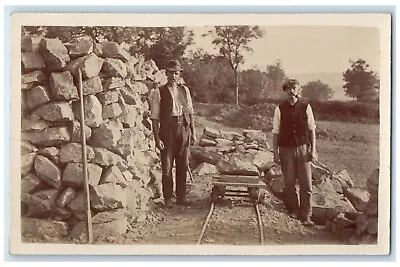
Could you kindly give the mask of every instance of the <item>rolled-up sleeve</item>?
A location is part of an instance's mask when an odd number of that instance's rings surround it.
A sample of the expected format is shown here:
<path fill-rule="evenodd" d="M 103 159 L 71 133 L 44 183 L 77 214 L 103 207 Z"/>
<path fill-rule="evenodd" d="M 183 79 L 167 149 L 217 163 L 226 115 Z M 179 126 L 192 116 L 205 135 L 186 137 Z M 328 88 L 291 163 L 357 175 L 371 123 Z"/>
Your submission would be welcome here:
<path fill-rule="evenodd" d="M 190 91 L 188 88 L 189 87 L 184 86 L 186 92 L 187 100 L 187 110 L 188 114 L 194 114 L 194 110 L 191 96 Z"/>
<path fill-rule="evenodd" d="M 275 108 L 275 110 L 273 120 L 273 125 L 272 134 L 279 134 L 280 124 L 280 119 L 281 115 L 280 111 L 279 106 Z"/>
<path fill-rule="evenodd" d="M 150 101 L 150 109 L 151 113 L 150 118 L 151 119 L 159 120 L 160 110 L 160 101 L 161 97 L 160 96 L 159 89 L 154 89 L 150 95 L 149 97 Z"/>
<path fill-rule="evenodd" d="M 307 108 L 306 109 L 307 118 L 308 124 L 308 130 L 315 130 L 316 128 L 315 120 L 314 117 L 312 109 L 310 105 L 308 104 Z"/>

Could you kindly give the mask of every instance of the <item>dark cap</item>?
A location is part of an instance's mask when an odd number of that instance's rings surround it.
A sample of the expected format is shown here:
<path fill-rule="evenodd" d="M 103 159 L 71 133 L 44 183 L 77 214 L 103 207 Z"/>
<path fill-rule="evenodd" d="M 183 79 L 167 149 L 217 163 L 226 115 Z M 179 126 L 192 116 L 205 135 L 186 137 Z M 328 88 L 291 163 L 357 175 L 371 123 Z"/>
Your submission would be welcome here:
<path fill-rule="evenodd" d="M 177 60 L 171 60 L 171 62 L 170 60 L 166 66 L 166 69 L 169 71 L 173 72 L 178 71 L 182 71 L 182 68 L 180 62 Z"/>
<path fill-rule="evenodd" d="M 295 85 L 299 85 L 299 84 L 298 80 L 294 79 L 290 79 L 286 81 L 283 85 L 282 89 L 284 90 L 293 88 Z"/>

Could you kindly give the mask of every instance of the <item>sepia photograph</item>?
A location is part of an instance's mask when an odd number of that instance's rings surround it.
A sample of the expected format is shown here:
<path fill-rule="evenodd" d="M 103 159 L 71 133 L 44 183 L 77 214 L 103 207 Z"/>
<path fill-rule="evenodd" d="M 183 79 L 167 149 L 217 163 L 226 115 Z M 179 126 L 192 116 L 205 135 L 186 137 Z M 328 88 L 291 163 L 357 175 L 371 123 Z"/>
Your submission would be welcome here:
<path fill-rule="evenodd" d="M 388 255 L 390 250 L 391 134 L 391 15 L 385 14 L 145 14 L 13 13 L 11 17 L 11 104 L 9 244 L 11 254 L 71 255 L 86 254 L 111 255 Z"/>

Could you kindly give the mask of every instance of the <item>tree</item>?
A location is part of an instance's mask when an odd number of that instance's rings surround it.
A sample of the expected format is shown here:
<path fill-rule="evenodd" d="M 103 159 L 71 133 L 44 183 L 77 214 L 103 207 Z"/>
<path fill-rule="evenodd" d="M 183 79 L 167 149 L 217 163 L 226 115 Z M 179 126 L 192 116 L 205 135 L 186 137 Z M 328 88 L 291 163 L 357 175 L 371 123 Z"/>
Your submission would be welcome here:
<path fill-rule="evenodd" d="M 302 87 L 302 91 L 301 93 L 303 97 L 310 99 L 318 100 L 322 101 L 326 101 L 332 98 L 334 91 L 328 84 L 323 83 L 319 80 L 315 81 L 312 81 L 303 86 Z"/>
<path fill-rule="evenodd" d="M 369 66 L 364 59 L 359 59 L 356 61 L 350 61 L 351 65 L 351 68 L 346 70 L 343 74 L 343 79 L 345 83 L 343 87 L 346 95 L 351 97 L 355 100 L 360 101 L 368 101 L 376 99 L 378 97 L 379 87 L 379 79 L 377 74 L 370 70 L 368 70 Z"/>
<path fill-rule="evenodd" d="M 268 65 L 267 68 L 267 86 L 269 90 L 275 91 L 282 90 L 282 87 L 287 77 L 284 71 L 280 61 L 278 60 L 275 65 Z"/>
<path fill-rule="evenodd" d="M 219 53 L 228 61 L 229 65 L 234 72 L 235 88 L 235 99 L 236 105 L 239 105 L 239 96 L 238 73 L 238 68 L 240 64 L 244 62 L 244 52 L 251 52 L 252 50 L 249 46 L 250 41 L 257 39 L 263 36 L 263 33 L 258 26 L 215 26 L 215 32 L 210 32 L 207 34 L 212 34 L 214 37 L 212 44 L 216 45 L 219 49 Z"/>

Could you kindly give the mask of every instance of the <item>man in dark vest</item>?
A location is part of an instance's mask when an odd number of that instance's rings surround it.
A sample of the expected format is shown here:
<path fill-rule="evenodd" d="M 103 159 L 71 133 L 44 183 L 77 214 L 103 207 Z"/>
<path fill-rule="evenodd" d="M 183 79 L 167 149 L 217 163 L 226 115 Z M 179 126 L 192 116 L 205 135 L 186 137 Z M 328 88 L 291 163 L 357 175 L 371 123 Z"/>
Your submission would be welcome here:
<path fill-rule="evenodd" d="M 193 114 L 193 106 L 189 89 L 180 83 L 182 68 L 180 62 L 176 60 L 172 60 L 166 65 L 167 84 L 157 89 L 155 89 L 151 97 L 151 116 L 156 147 L 160 150 L 161 154 L 162 176 L 162 181 L 163 193 L 166 207 L 172 208 L 173 184 L 172 171 L 174 160 L 176 171 L 176 179 L 175 183 L 176 187 L 176 205 L 189 205 L 190 203 L 186 197 L 186 176 L 188 168 L 189 145 L 195 144 L 195 132 Z"/>
<path fill-rule="evenodd" d="M 280 164 L 284 176 L 285 186 L 284 201 L 289 214 L 293 218 L 298 218 L 307 226 L 313 226 L 314 224 L 310 218 L 312 214 L 311 203 L 312 176 L 310 161 L 317 160 L 316 142 L 315 131 L 316 126 L 312 110 L 310 105 L 305 103 L 299 99 L 299 85 L 298 81 L 294 79 L 290 79 L 283 85 L 283 89 L 286 94 L 287 99 L 275 109 L 273 124 L 273 143 L 274 159 L 275 163 Z M 300 195 L 300 201 L 297 193 L 296 186 L 297 181 L 299 183 Z"/>

